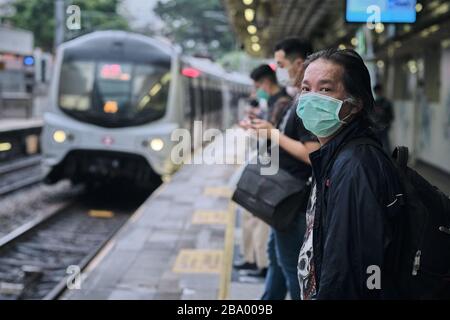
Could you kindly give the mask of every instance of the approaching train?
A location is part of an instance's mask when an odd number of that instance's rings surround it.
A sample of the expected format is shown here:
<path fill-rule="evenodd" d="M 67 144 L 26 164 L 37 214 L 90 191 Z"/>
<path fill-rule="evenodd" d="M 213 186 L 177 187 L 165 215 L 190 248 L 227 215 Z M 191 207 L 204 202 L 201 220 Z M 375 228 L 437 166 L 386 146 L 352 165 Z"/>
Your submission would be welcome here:
<path fill-rule="evenodd" d="M 250 94 L 251 82 L 247 77 L 229 73 L 208 60 L 182 56 L 176 47 L 146 36 L 120 31 L 102 31 L 92 33 L 63 44 L 58 50 L 50 93 L 50 106 L 44 116 L 44 127 L 42 135 L 42 145 L 47 182 L 51 183 L 67 178 L 74 182 L 94 183 L 98 181 L 131 181 L 134 185 L 145 188 L 150 187 L 159 181 L 161 176 L 173 172 L 174 166 L 170 160 L 171 149 L 176 142 L 170 140 L 173 130 L 180 128 L 193 129 L 193 121 L 202 121 L 204 128 L 227 128 L 237 120 L 238 104 Z"/>

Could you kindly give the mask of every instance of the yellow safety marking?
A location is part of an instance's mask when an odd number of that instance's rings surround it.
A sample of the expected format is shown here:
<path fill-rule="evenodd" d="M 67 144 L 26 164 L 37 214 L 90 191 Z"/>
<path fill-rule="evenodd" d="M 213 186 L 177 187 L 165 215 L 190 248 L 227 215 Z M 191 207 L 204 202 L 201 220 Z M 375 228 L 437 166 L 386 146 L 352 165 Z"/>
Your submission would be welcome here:
<path fill-rule="evenodd" d="M 189 249 L 184 249 L 179 252 L 174 265 L 173 270 L 174 273 L 220 273 L 222 269 L 223 263 L 223 250 L 211 250 Z"/>
<path fill-rule="evenodd" d="M 206 187 L 204 191 L 204 195 L 209 196 L 215 196 L 220 197 L 231 198 L 232 194 L 232 190 L 228 187 Z"/>
<path fill-rule="evenodd" d="M 224 256 L 221 274 L 219 290 L 218 297 L 219 300 L 225 300 L 229 298 L 229 288 L 231 284 L 232 264 L 233 255 L 234 247 L 235 217 L 236 213 L 236 204 L 230 201 L 229 205 L 227 226 L 225 234 L 225 239 Z"/>
<path fill-rule="evenodd" d="M 192 224 L 227 224 L 228 222 L 227 217 L 229 212 L 225 211 L 220 211 L 202 210 L 198 210 L 194 212 L 192 219 Z"/>
<path fill-rule="evenodd" d="M 115 214 L 111 211 L 103 210 L 90 210 L 89 212 L 89 216 L 96 218 L 112 218 L 114 215 Z"/>

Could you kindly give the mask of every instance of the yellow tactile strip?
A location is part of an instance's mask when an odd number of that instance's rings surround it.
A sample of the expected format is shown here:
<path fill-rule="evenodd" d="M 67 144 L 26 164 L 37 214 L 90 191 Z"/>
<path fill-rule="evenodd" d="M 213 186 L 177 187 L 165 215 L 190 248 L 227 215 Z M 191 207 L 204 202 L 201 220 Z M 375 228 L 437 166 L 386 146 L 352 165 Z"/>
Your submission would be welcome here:
<path fill-rule="evenodd" d="M 228 187 L 222 187 L 218 186 L 220 187 L 209 187 L 205 188 L 204 193 L 204 195 L 209 196 L 223 197 L 227 198 L 231 198 L 232 194 L 232 190 Z"/>
<path fill-rule="evenodd" d="M 198 210 L 194 212 L 192 219 L 192 224 L 224 224 L 226 227 L 224 243 L 224 250 L 184 249 L 180 250 L 174 264 L 172 271 L 175 273 L 197 273 L 220 274 L 220 281 L 218 295 L 218 299 L 223 300 L 228 299 L 231 279 L 233 250 L 234 244 L 234 229 L 236 205 L 230 201 L 227 210 Z M 209 196 L 231 198 L 232 190 L 226 186 L 220 187 L 208 187 L 204 189 L 204 195 Z"/>
<path fill-rule="evenodd" d="M 222 269 L 224 255 L 223 250 L 211 250 L 189 249 L 184 249 L 179 252 L 174 265 L 173 270 L 174 273 L 221 273 Z"/>
<path fill-rule="evenodd" d="M 200 210 L 196 210 L 192 218 L 192 224 L 227 224 L 228 222 L 228 212 L 226 211 L 201 210 Z"/>

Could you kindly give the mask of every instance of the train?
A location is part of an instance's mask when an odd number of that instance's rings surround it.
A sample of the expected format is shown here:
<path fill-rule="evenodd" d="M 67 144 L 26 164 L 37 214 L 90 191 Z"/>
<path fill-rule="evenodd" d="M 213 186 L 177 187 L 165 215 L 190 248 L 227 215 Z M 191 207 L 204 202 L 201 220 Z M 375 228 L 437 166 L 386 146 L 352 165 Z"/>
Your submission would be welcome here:
<path fill-rule="evenodd" d="M 178 168 L 171 160 L 171 150 L 177 142 L 170 139 L 174 129 L 183 128 L 193 131 L 195 121 L 201 121 L 204 129 L 212 128 L 225 129 L 237 121 L 239 107 L 250 94 L 252 82 L 246 75 L 226 72 L 223 68 L 207 59 L 183 55 L 179 47 L 159 39 L 124 31 L 97 31 L 69 41 L 58 47 L 49 94 L 49 105 L 44 115 L 44 124 L 41 139 L 45 182 L 51 184 L 67 178 L 74 183 L 92 184 L 118 182 L 129 182 L 140 188 L 151 188 L 160 183 L 163 176 L 172 174 Z"/>

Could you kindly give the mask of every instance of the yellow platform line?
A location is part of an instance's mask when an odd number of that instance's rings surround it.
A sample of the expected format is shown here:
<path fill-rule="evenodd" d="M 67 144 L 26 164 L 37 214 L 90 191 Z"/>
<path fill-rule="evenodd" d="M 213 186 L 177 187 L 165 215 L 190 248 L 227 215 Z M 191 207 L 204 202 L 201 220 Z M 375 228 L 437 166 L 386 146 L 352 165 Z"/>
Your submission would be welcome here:
<path fill-rule="evenodd" d="M 231 283 L 232 263 L 234 247 L 234 232 L 236 208 L 236 204 L 230 200 L 228 212 L 228 218 L 226 230 L 225 235 L 225 242 L 223 259 L 223 263 L 221 271 L 221 276 L 218 297 L 219 300 L 225 300 L 229 298 L 229 290 Z"/>

